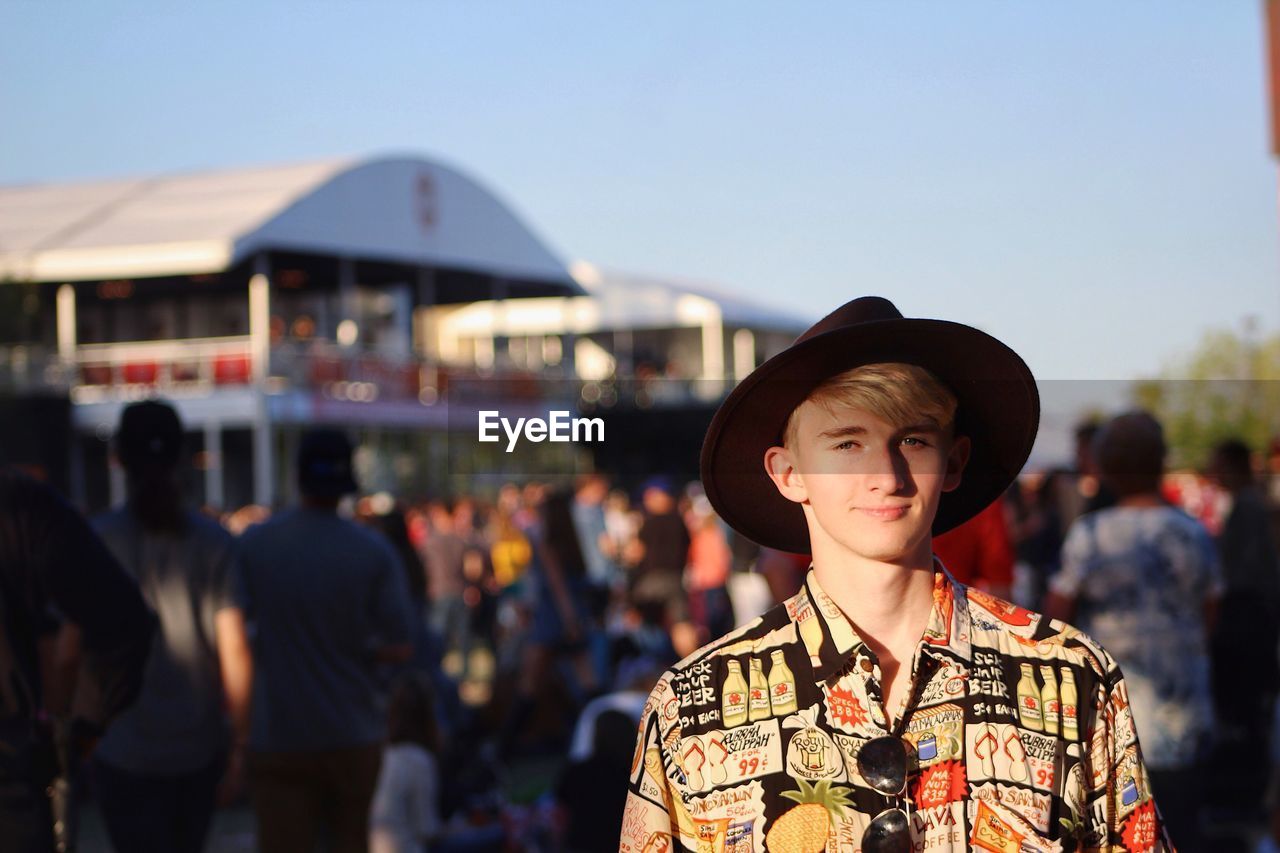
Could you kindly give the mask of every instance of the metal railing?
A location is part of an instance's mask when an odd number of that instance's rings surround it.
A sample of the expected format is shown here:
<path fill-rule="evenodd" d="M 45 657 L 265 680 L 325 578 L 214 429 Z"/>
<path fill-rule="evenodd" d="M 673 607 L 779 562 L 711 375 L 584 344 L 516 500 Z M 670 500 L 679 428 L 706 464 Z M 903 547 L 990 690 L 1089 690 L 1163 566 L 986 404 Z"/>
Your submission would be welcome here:
<path fill-rule="evenodd" d="M 717 402 L 729 388 L 726 382 L 653 376 L 585 382 L 513 367 L 487 369 L 440 362 L 410 354 L 397 354 L 341 346 L 323 339 L 304 343 L 288 342 L 270 347 L 266 384 L 268 392 L 303 391 L 354 402 L 414 401 L 430 406 L 445 398 L 458 401 L 505 400 L 575 400 L 584 409 L 662 408 Z M 72 360 L 64 360 L 52 348 L 27 346 L 0 347 L 0 390 L 55 390 L 69 392 L 76 402 L 130 399 L 156 394 L 185 397 L 210 395 L 220 390 L 252 387 L 255 378 L 251 337 L 234 337 L 79 345 Z"/>

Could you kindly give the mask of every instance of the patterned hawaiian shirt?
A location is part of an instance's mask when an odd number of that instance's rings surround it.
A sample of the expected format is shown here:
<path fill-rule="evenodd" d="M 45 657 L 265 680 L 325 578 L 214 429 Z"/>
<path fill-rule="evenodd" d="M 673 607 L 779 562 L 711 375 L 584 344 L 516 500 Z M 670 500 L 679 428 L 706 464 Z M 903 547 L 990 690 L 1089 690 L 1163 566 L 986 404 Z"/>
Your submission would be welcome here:
<path fill-rule="evenodd" d="M 635 752 L 619 850 L 628 853 L 687 850 L 712 853 L 858 851 L 866 824 L 884 809 L 903 804 L 874 791 L 857 771 L 856 755 L 869 739 L 892 734 L 910 741 L 916 755 L 905 798 L 915 851 L 1171 850 L 1149 786 L 1121 674 L 1109 654 L 1071 627 L 958 584 L 938 566 L 931 619 L 913 658 L 911 700 L 891 733 L 884 710 L 880 664 L 811 572 L 797 595 L 742 628 L 695 653 L 664 674 L 648 698 Z"/>

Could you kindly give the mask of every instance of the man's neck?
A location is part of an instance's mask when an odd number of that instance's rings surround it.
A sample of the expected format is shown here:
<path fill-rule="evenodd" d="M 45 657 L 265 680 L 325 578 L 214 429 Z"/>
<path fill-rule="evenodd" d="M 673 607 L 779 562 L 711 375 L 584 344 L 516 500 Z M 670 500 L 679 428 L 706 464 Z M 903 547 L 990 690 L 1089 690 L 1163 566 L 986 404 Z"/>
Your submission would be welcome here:
<path fill-rule="evenodd" d="M 1116 505 L 1121 507 L 1136 508 L 1146 508 L 1159 507 L 1167 505 L 1162 496 L 1157 492 L 1145 492 L 1127 495 L 1118 499 Z"/>
<path fill-rule="evenodd" d="M 881 657 L 887 651 L 899 659 L 917 645 L 927 626 L 933 603 L 934 574 L 931 550 L 927 547 L 921 549 L 921 553 L 902 563 L 884 563 L 859 557 L 832 543 L 832 548 L 815 548 L 813 567 L 818 583 L 851 622 L 864 642 Z"/>
<path fill-rule="evenodd" d="M 320 496 L 307 493 L 302 493 L 300 500 L 300 505 L 305 509 L 312 511 L 323 513 L 336 514 L 339 503 L 339 499 L 326 496 Z"/>

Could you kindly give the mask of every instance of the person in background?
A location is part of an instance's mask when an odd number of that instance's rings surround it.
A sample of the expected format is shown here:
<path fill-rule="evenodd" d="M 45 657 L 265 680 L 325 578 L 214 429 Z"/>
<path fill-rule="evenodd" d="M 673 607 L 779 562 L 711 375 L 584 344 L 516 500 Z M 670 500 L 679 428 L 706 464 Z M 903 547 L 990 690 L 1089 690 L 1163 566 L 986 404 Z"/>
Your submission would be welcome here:
<path fill-rule="evenodd" d="M 1073 624 L 1106 648 L 1123 668 L 1128 684 L 1128 701 L 1149 768 L 1152 785 L 1173 838 L 1181 850 L 1201 850 L 1198 810 L 1203 794 L 1202 766 L 1215 725 L 1208 640 L 1222 587 L 1221 573 L 1211 538 L 1200 523 L 1165 502 L 1160 491 L 1166 448 L 1162 427 L 1149 413 L 1138 411 L 1120 415 L 1106 424 L 1095 437 L 1094 450 L 1104 486 L 1117 498 L 1113 506 L 1087 513 L 1075 521 L 1064 543 L 1061 569 L 1051 582 L 1046 614 Z"/>
<path fill-rule="evenodd" d="M 388 745 L 385 750 L 370 813 L 370 853 L 426 853 L 441 830 L 439 807 L 440 781 L 438 759 L 440 745 L 434 710 L 435 705 L 431 685 L 421 673 L 408 672 L 401 677 L 392 688 L 388 711 Z"/>
<path fill-rule="evenodd" d="M 532 551 L 528 538 L 514 523 L 515 508 L 509 501 L 500 501 L 493 514 L 490 536 L 490 555 L 495 583 L 500 593 L 513 593 L 517 591 L 516 587 L 521 581 L 532 558 Z"/>
<path fill-rule="evenodd" d="M 7 853 L 50 853 L 54 848 L 54 820 L 47 792 L 54 778 L 69 768 L 61 767 L 50 722 L 67 719 L 70 758 L 83 757 L 106 726 L 131 704 L 140 691 L 156 623 L 137 586 L 79 514 L 51 489 L 12 468 L 0 466 L 0 838 Z"/>
<path fill-rule="evenodd" d="M 1228 594 L 1238 592 L 1253 598 L 1268 610 L 1273 619 L 1280 614 L 1280 558 L 1277 554 L 1277 546 L 1270 529 L 1266 501 L 1255 480 L 1249 447 L 1242 442 L 1234 439 L 1219 443 L 1214 449 L 1209 467 L 1212 478 L 1229 496 L 1229 507 L 1217 541 L 1222 561 L 1223 576 Z"/>
<path fill-rule="evenodd" d="M 693 620 L 698 627 L 700 644 L 727 633 L 734 627 L 733 607 L 726 587 L 731 569 L 732 556 L 723 526 L 705 496 L 699 494 L 692 502 L 687 517 L 687 526 L 691 533 L 691 540 L 686 578 L 690 608 Z"/>
<path fill-rule="evenodd" d="M 1094 453 L 1094 442 L 1102 424 L 1102 420 L 1091 418 L 1079 422 L 1073 430 L 1074 444 L 1074 468 L 1056 481 L 1058 492 L 1054 501 L 1060 509 L 1061 532 L 1064 536 L 1075 519 L 1088 512 L 1107 507 L 1115 503 L 1115 497 L 1101 479 Z"/>
<path fill-rule="evenodd" d="M 688 530 L 676 506 L 674 486 L 666 478 L 654 477 L 647 482 L 642 491 L 643 518 L 629 555 L 635 566 L 631 587 L 631 600 L 638 608 L 661 612 L 677 654 L 683 658 L 697 647 L 697 632 L 690 618 L 683 580 L 691 542 Z"/>
<path fill-rule="evenodd" d="M 573 520 L 586 566 L 586 577 L 589 585 L 590 603 L 593 616 L 598 622 L 603 620 L 617 573 L 617 567 L 610 555 L 611 540 L 607 530 L 604 502 L 608 494 L 608 482 L 603 475 L 594 473 L 580 476 L 576 482 L 572 507 Z"/>
<path fill-rule="evenodd" d="M 975 587 L 1002 599 L 1008 599 L 1012 587 L 1014 567 L 1014 551 L 1007 523 L 1004 497 L 999 497 L 974 517 L 959 526 L 933 538 L 933 551 L 957 581 L 967 586 Z"/>
<path fill-rule="evenodd" d="M 411 666 L 426 672 L 436 687 L 437 712 L 441 727 L 447 736 L 455 732 L 460 724 L 461 710 L 453 683 L 441 668 L 441 653 L 438 640 L 429 629 L 426 593 L 427 579 L 419 549 L 413 542 L 412 523 L 415 513 L 404 510 L 388 493 L 380 493 L 357 502 L 357 519 L 385 537 L 397 553 L 404 571 L 412 609 L 412 641 L 414 652 Z"/>
<path fill-rule="evenodd" d="M 466 586 L 465 567 L 468 544 L 456 529 L 454 506 L 443 502 L 433 502 L 428 509 L 430 528 L 424 549 L 431 613 L 432 628 L 442 640 L 444 653 L 443 668 L 451 677 L 460 678 L 464 673 L 467 655 L 470 649 L 469 615 L 464 595 Z"/>
<path fill-rule="evenodd" d="M 556 786 L 556 801 L 564 813 L 566 826 L 563 849 L 567 853 L 595 853 L 617 848 L 618 833 L 627 799 L 633 740 L 639 716 L 612 709 L 603 711 L 595 718 L 593 748 L 589 757 L 571 761 L 564 770 Z"/>
<path fill-rule="evenodd" d="M 1280 560 L 1271 534 L 1265 501 L 1254 479 L 1249 447 L 1239 440 L 1227 440 L 1215 446 L 1209 468 L 1211 476 L 1229 497 L 1230 506 L 1216 540 L 1226 587 L 1212 643 L 1214 693 L 1219 722 L 1217 766 L 1224 771 L 1214 785 L 1215 798 L 1252 810 L 1260 805 L 1259 795 L 1268 777 L 1272 718 L 1280 676 L 1277 645 L 1280 640 Z"/>
<path fill-rule="evenodd" d="M 608 544 L 607 551 L 615 562 L 621 565 L 625 559 L 628 545 L 636 536 L 641 518 L 640 513 L 632 510 L 627 493 L 620 489 L 613 489 L 603 501 L 603 508 Z"/>
<path fill-rule="evenodd" d="M 95 751 L 93 766 L 95 789 L 111 843 L 122 853 L 202 851 L 214 808 L 218 783 L 225 775 L 227 797 L 239 787 L 247 737 L 252 668 L 243 612 L 236 598 L 233 569 L 235 541 L 218 523 L 183 505 L 179 477 L 183 460 L 183 429 L 176 411 L 165 402 L 145 401 L 124 407 L 115 439 L 115 452 L 126 473 L 126 504 L 92 519 L 94 526 L 117 560 L 131 573 L 160 620 L 139 699 L 107 731 Z"/>
<path fill-rule="evenodd" d="M 1019 495 L 1013 528 L 1013 536 L 1018 563 L 1030 573 L 1023 578 L 1022 590 L 1023 600 L 1014 602 L 1033 609 L 1041 606 L 1047 591 L 1049 579 L 1057 572 L 1060 562 L 1063 533 L 1060 510 L 1057 502 L 1061 493 L 1061 481 L 1071 475 L 1062 469 L 1051 469 L 1042 475 L 1028 477 L 1019 484 L 1019 491 L 1010 493 Z M 1018 588 L 1018 573 L 1015 565 L 1015 588 Z"/>
<path fill-rule="evenodd" d="M 412 656 L 412 610 L 402 567 L 392 546 L 381 536 L 336 514 L 341 496 L 357 490 L 351 467 L 352 447 L 344 433 L 318 428 L 303 435 L 296 462 L 301 504 L 246 532 L 241 540 L 240 567 L 247 616 L 253 629 L 255 666 L 248 767 L 261 851 L 310 851 L 323 836 L 331 853 L 367 850 L 369 806 L 377 780 L 386 725 L 376 673 L 381 664 L 406 662 Z"/>
<path fill-rule="evenodd" d="M 599 688 L 595 673 L 588 656 L 588 634 L 594 627 L 587 603 L 586 565 L 574 526 L 571 509 L 572 495 L 558 490 L 547 495 L 540 507 L 539 522 L 531 533 L 534 557 L 529 570 L 534 600 L 533 624 L 526 641 L 515 701 L 507 716 L 499 746 L 501 753 L 509 752 L 525 728 L 539 693 L 551 675 L 558 652 L 568 658 L 574 670 L 568 685 L 577 707 Z"/>

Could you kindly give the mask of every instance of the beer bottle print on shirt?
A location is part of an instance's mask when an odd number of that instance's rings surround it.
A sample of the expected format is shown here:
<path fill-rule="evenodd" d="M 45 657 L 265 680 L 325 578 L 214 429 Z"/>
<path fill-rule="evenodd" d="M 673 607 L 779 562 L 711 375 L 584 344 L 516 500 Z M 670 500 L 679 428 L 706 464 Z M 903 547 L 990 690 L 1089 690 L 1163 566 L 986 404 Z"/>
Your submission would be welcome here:
<path fill-rule="evenodd" d="M 1073 671 L 1069 668 L 1064 668 L 1062 672 L 1062 680 L 1060 694 L 1060 708 L 1062 735 L 1065 740 L 1073 742 L 1079 740 L 1078 721 L 1078 696 Z"/>
<path fill-rule="evenodd" d="M 795 694 L 795 677 L 785 662 L 782 649 L 772 651 L 768 683 L 772 715 L 777 716 L 795 713 L 797 709 L 797 700 Z"/>
<path fill-rule="evenodd" d="M 1017 702 L 1021 724 L 1028 729 L 1039 732 L 1044 730 L 1044 726 L 1041 694 L 1036 682 L 1032 664 L 1028 663 L 1020 664 L 1021 676 L 1016 689 Z"/>
<path fill-rule="evenodd" d="M 771 705 L 768 683 L 763 671 L 763 660 L 757 656 L 750 659 L 749 692 L 749 718 L 752 723 L 769 718 L 771 714 Z"/>
<path fill-rule="evenodd" d="M 748 688 L 742 673 L 741 664 L 738 660 L 729 660 L 728 665 L 728 673 L 722 686 L 722 720 L 725 728 L 731 728 L 747 721 L 749 713 L 748 706 Z"/>
<path fill-rule="evenodd" d="M 1060 702 L 1054 667 L 1047 665 L 1041 665 L 1040 671 L 1043 682 L 1043 687 L 1041 691 L 1044 732 L 1051 735 L 1057 735 L 1059 731 L 1060 715 Z"/>

